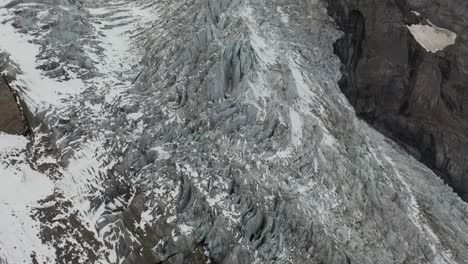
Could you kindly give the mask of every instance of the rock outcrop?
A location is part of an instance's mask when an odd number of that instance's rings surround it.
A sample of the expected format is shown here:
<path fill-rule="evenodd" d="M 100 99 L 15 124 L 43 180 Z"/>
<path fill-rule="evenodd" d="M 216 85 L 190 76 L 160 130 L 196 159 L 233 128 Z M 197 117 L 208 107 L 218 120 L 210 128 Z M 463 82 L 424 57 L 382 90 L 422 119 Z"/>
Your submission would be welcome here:
<path fill-rule="evenodd" d="M 388 1 L 366 0 L 362 1 L 346 0 L 328 0 L 329 13 L 335 18 L 345 36 L 335 44 L 335 51 L 344 64 L 342 68 L 343 77 L 340 82 L 340 87 L 359 115 L 375 127 L 403 145 L 417 158 L 438 173 L 464 200 L 468 200 L 468 48 L 466 44 L 468 37 L 468 2 L 461 0 L 448 1 L 442 0 L 402 0 Z M 455 44 L 436 52 L 420 44 L 407 27 L 416 24 L 435 26 L 446 29 L 456 34 Z M 428 41 L 436 41 L 433 36 L 429 36 Z"/>
<path fill-rule="evenodd" d="M 20 94 L 11 87 L 10 82 L 14 81 L 19 71 L 17 65 L 11 61 L 8 54 L 4 53 L 0 49 L 0 131 L 8 134 L 27 135 L 31 132 L 29 123 L 33 118 L 26 105 L 21 99 Z"/>
<path fill-rule="evenodd" d="M 27 135 L 30 133 L 30 129 L 29 120 L 31 116 L 26 106 L 19 96 L 12 88 L 9 84 L 9 76 L 1 76 L 0 79 L 0 131 L 8 134 Z"/>
<path fill-rule="evenodd" d="M 2 78 L 0 78 L 0 131 L 11 134 L 22 134 L 24 129 L 23 124 L 23 120 L 14 97 L 8 86 Z"/>

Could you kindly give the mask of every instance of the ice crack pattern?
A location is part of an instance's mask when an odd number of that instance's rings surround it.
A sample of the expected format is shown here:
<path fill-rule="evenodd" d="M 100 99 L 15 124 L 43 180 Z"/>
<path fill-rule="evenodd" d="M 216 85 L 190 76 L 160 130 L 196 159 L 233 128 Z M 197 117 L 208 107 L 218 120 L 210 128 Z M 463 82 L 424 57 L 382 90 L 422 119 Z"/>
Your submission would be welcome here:
<path fill-rule="evenodd" d="M 433 173 L 391 142 L 358 119 L 338 87 L 340 61 L 333 55 L 333 44 L 340 34 L 321 1 L 180 0 L 88 1 L 2 1 L 1 51 L 8 53 L 18 67 L 9 74 L 15 78 L 14 87 L 21 91 L 37 120 L 34 138 L 18 152 L 29 165 L 2 165 L 9 175 L 19 168 L 40 175 L 44 191 L 31 198 L 35 208 L 15 207 L 27 221 L 23 237 L 31 237 L 31 243 L 19 249 L 0 246 L 0 262 L 79 263 L 416 263 L 463 263 L 467 258 L 468 233 L 467 206 Z M 33 188 L 26 182 L 16 181 L 18 188 Z M 0 233 L 0 242 L 10 234 Z"/>

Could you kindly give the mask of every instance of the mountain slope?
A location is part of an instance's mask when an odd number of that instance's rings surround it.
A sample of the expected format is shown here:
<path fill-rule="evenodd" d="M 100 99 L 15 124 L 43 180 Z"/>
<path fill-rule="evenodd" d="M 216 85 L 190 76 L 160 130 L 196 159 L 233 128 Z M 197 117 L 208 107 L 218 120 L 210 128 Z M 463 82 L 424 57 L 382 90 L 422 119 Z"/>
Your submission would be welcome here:
<path fill-rule="evenodd" d="M 6 44 L 0 44 L 2 51 L 10 53 L 22 71 L 14 84 L 42 124 L 35 131 L 28 157 L 34 169 L 49 176 L 56 188 L 31 213 L 40 226 L 38 233 L 44 244 L 55 250 L 47 256 L 59 263 L 439 263 L 464 263 L 468 258 L 467 205 L 431 171 L 393 143 L 358 119 L 338 86 L 340 61 L 333 53 L 333 44 L 341 35 L 320 1 L 281 1 L 215 0 L 197 1 L 177 0 L 139 1 L 122 2 L 96 1 L 71 2 L 67 1 L 13 2 L 1 9 L 8 21 L 0 27 L 10 42 L 29 39 L 26 55 L 20 54 Z M 18 262 L 11 254 L 3 254 L 8 263 Z"/>

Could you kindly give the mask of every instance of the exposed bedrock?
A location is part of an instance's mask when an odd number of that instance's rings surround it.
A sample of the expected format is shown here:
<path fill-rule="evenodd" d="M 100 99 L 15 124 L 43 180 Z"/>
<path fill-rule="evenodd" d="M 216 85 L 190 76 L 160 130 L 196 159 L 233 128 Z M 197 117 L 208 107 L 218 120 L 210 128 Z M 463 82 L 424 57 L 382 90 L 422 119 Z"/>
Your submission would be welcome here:
<path fill-rule="evenodd" d="M 5 83 L 3 79 L 0 79 L 0 114 L 1 118 L 0 121 L 0 131 L 12 134 L 21 134 L 23 127 L 21 116 L 19 110 L 12 94 L 8 87 Z"/>
<path fill-rule="evenodd" d="M 355 1 L 351 0 L 328 0 L 329 12 L 345 34 L 335 45 L 335 51 L 343 63 L 340 87 L 356 111 L 358 115 L 403 145 L 417 158 L 437 172 L 466 202 L 468 198 L 468 48 L 465 44 L 468 36 L 468 2 L 461 0 L 450 1 L 406 0 L 379 1 L 373 0 Z M 456 43 L 436 52 L 429 51 L 414 38 L 407 26 L 416 24 L 431 25 L 431 23 L 441 28 L 447 29 L 457 34 Z"/>
<path fill-rule="evenodd" d="M 8 55 L 0 52 L 0 132 L 11 134 L 25 135 L 29 133 L 28 117 L 29 113 L 25 105 L 20 98 L 19 94 L 9 85 L 10 81 L 14 79 L 15 77 L 16 68 L 9 61 Z"/>

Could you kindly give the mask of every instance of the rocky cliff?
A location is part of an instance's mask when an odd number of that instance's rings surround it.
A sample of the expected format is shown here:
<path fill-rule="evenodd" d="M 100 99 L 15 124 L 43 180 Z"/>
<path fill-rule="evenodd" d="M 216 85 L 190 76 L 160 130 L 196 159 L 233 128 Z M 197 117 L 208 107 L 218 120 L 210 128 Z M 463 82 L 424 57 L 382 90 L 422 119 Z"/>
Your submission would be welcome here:
<path fill-rule="evenodd" d="M 463 199 L 468 200 L 468 48 L 466 44 L 468 37 L 468 2 L 461 0 L 450 1 L 398 0 L 387 1 L 367 0 L 362 1 L 346 0 L 329 0 L 328 5 L 329 12 L 335 19 L 345 35 L 335 45 L 335 51 L 344 64 L 340 86 L 359 116 L 387 135 L 399 142 L 418 159 L 438 173 Z M 453 45 L 449 44 L 438 49 L 432 49 L 427 46 L 428 42 L 437 42 L 439 37 L 446 37 L 447 33 L 457 37 Z M 427 42 L 421 41 L 422 34 L 430 34 L 429 30 L 440 31 L 445 30 L 441 35 L 430 35 Z M 427 26 L 428 30 L 419 32 L 412 31 L 410 26 Z"/>
<path fill-rule="evenodd" d="M 15 69 L 6 54 L 0 53 L 0 132 L 12 134 L 24 135 L 29 133 L 29 126 L 26 114 L 27 110 L 22 109 L 26 107 L 19 97 L 18 93 L 12 89 L 8 82 L 14 79 L 15 74 Z"/>
<path fill-rule="evenodd" d="M 21 115 L 19 111 L 18 106 L 13 95 L 6 84 L 2 78 L 0 81 L 0 117 L 1 115 L 0 124 L 0 131 L 13 134 L 22 134 L 24 129 Z"/>

